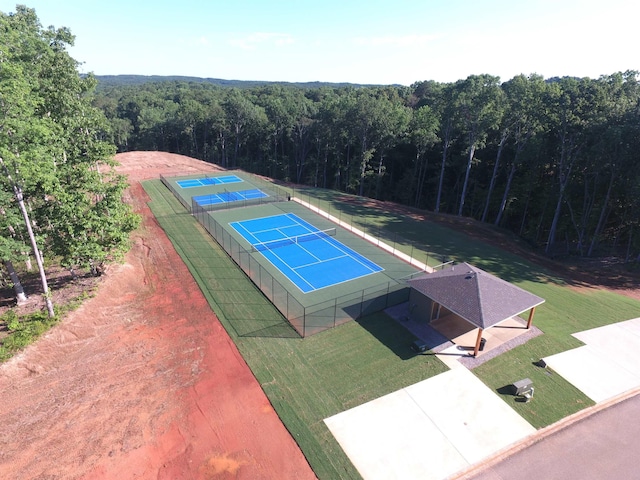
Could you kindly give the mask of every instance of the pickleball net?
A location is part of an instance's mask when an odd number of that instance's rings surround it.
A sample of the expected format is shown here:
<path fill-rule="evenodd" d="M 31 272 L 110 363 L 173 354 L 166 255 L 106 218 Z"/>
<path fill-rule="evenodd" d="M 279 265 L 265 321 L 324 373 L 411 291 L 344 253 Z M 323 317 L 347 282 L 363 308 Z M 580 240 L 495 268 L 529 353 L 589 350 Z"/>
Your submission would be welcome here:
<path fill-rule="evenodd" d="M 330 229 L 320 230 L 305 234 L 264 242 L 254 244 L 250 247 L 252 252 L 259 252 L 300 243 L 317 240 L 325 239 L 329 237 L 336 236 L 337 233 L 336 228 L 328 228 Z"/>

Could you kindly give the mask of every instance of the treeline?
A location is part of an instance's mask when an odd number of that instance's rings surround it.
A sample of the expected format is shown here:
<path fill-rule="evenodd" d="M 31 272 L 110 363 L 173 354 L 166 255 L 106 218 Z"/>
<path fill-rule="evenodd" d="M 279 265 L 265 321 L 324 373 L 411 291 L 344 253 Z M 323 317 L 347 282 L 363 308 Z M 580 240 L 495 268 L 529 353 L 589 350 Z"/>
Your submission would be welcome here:
<path fill-rule="evenodd" d="M 99 84 L 97 90 L 98 91 L 115 87 L 140 85 L 145 83 L 170 82 L 205 83 L 221 87 L 233 87 L 242 89 L 259 87 L 270 84 L 276 84 L 301 88 L 346 87 L 350 86 L 354 87 L 371 86 L 367 85 L 344 83 L 318 82 L 275 82 L 236 80 L 182 76 L 140 75 L 94 75 Z"/>
<path fill-rule="evenodd" d="M 633 262 L 640 261 L 640 89 L 637 72 L 632 71 L 595 78 L 557 78 L 549 81 L 535 75 L 515 77 L 503 83 L 496 76 L 476 75 L 452 83 L 420 82 L 408 87 L 340 87 L 302 88 L 273 84 L 241 89 L 186 82 L 167 82 L 103 88 L 95 101 L 111 122 L 114 142 L 120 150 L 160 150 L 184 154 L 231 168 L 236 167 L 277 179 L 338 190 L 443 213 L 468 216 L 509 229 L 548 254 L 616 255 Z"/>
<path fill-rule="evenodd" d="M 78 71 L 78 64 L 68 53 L 67 48 L 73 45 L 74 37 L 67 28 L 42 28 L 34 10 L 18 5 L 14 14 L 0 13 L 0 158 L 0 286 L 12 285 L 18 302 L 26 299 L 20 280 L 21 274 L 37 265 L 49 317 L 56 316 L 47 283 L 47 268 L 53 265 L 63 265 L 75 277 L 81 268 L 98 275 L 104 264 L 122 257 L 129 247 L 129 233 L 137 226 L 138 218 L 121 199 L 127 185 L 126 178 L 115 173 L 115 148 L 106 135 L 110 127 L 102 111 L 92 106 L 92 92 L 97 82 L 91 77 L 82 78 Z"/>

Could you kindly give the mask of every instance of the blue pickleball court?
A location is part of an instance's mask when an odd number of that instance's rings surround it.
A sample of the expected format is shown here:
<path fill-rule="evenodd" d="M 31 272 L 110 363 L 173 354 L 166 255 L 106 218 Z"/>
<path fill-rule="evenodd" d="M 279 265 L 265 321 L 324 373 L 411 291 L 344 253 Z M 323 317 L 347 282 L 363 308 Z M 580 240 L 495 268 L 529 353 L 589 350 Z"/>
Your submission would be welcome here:
<path fill-rule="evenodd" d="M 228 192 L 223 192 L 214 194 L 195 196 L 192 197 L 197 204 L 204 207 L 204 206 L 235 202 L 258 199 L 268 197 L 267 194 L 259 189 L 252 189 L 250 190 Z"/>
<path fill-rule="evenodd" d="M 230 226 L 252 245 L 253 250 L 259 252 L 303 292 L 306 293 L 352 280 L 381 271 L 384 269 L 343 244 L 334 237 L 336 233 L 335 229 L 321 230 L 292 213 L 277 215 L 230 223 Z"/>
<path fill-rule="evenodd" d="M 182 188 L 190 188 L 206 186 L 237 183 L 245 181 L 239 177 L 235 175 L 225 175 L 227 176 L 211 177 L 207 177 L 196 179 L 192 179 L 180 180 L 175 183 Z"/>

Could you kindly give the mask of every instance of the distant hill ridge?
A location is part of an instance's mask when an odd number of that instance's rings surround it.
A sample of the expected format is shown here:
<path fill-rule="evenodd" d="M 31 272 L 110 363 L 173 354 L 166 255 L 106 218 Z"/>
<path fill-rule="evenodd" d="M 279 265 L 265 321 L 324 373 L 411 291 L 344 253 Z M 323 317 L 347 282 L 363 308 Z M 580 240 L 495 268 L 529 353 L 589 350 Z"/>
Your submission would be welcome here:
<path fill-rule="evenodd" d="M 345 82 L 341 83 L 321 82 L 296 82 L 274 81 L 255 81 L 229 80 L 213 78 L 206 78 L 186 76 L 134 75 L 96 75 L 99 87 L 111 87 L 131 85 L 138 85 L 146 83 L 165 82 L 181 82 L 206 83 L 224 87 L 250 88 L 267 85 L 281 85 L 296 86 L 302 88 L 310 88 L 331 87 L 335 88 L 351 86 L 356 87 L 370 87 L 379 85 L 354 84 Z"/>

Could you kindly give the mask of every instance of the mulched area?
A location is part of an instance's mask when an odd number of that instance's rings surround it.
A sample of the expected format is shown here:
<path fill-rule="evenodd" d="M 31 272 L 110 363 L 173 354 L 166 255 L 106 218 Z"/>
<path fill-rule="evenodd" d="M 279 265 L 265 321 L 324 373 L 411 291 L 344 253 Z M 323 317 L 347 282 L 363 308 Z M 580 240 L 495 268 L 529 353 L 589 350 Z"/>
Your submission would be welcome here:
<path fill-rule="evenodd" d="M 531 326 L 525 333 L 503 343 L 487 352 L 482 354 L 477 357 L 462 357 L 459 361 L 466 367 L 471 370 L 496 357 L 516 347 L 524 344 L 531 339 L 543 334 L 543 332 L 535 326 Z"/>

